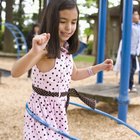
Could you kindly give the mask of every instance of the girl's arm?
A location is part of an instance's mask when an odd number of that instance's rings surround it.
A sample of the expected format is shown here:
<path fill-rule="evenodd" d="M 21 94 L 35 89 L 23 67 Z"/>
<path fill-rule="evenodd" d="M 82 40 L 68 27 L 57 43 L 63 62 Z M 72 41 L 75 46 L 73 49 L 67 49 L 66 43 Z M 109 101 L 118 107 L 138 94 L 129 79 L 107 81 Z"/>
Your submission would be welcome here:
<path fill-rule="evenodd" d="M 16 62 L 13 66 L 11 71 L 11 75 L 14 77 L 18 77 L 25 73 L 26 72 L 30 69 L 33 68 L 31 67 L 38 63 L 41 58 L 46 54 L 46 52 L 45 48 L 50 38 L 50 34 L 47 34 L 45 33 L 34 37 L 32 43 L 32 49 L 24 56 L 17 61 Z"/>
<path fill-rule="evenodd" d="M 108 71 L 113 69 L 113 61 L 110 59 L 106 59 L 103 63 L 93 66 L 86 68 L 77 69 L 75 63 L 73 67 L 72 80 L 81 80 L 89 77 L 90 76 L 94 75 L 99 72 L 104 70 Z"/>

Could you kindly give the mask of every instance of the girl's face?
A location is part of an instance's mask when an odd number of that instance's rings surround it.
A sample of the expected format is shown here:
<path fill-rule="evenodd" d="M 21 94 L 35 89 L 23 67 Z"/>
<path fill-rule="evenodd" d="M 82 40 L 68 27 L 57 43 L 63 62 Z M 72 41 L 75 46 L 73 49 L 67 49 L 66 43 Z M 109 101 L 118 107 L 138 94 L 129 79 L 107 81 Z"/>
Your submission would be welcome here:
<path fill-rule="evenodd" d="M 76 8 L 72 9 L 69 9 L 60 11 L 59 14 L 60 18 L 59 27 L 59 33 L 60 45 L 63 46 L 64 42 L 68 40 L 74 33 L 76 29 L 77 23 L 78 13 Z"/>
<path fill-rule="evenodd" d="M 35 34 L 38 34 L 39 32 L 39 27 L 37 26 L 33 28 L 35 29 L 34 30 Z"/>

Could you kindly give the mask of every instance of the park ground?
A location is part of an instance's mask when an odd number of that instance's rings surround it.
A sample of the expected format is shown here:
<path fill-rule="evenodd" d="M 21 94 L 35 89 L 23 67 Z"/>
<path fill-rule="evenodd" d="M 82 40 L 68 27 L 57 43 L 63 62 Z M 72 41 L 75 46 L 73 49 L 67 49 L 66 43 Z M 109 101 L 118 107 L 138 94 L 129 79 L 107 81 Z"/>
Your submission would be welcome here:
<path fill-rule="evenodd" d="M 22 140 L 22 135 L 24 119 L 25 104 L 29 97 L 31 93 L 31 80 L 27 78 L 27 73 L 20 77 L 16 79 L 11 77 L 12 76 L 6 77 L 2 77 L 0 87 L 0 140 Z M 82 140 L 140 140 L 140 136 L 139 136 L 127 128 L 121 125 L 118 125 L 117 123 L 110 119 L 95 113 L 70 105 L 68 110 L 68 114 L 69 126 L 70 134 Z M 127 122 L 133 126 L 140 131 L 140 97 L 135 97 L 137 98 L 132 99 L 129 106 L 127 118 Z M 117 117 L 117 113 L 118 113 L 116 105 L 100 102 L 97 104 L 97 108 L 102 110 L 112 115 Z M 10 70 L 12 66 L 17 59 L 0 57 L 0 67 Z M 113 71 L 109 72 L 105 72 L 104 77 L 104 82 L 108 84 L 118 84 L 118 80 L 115 75 Z M 96 75 L 87 79 L 81 81 L 73 82 L 72 80 L 71 87 L 82 86 L 87 85 L 92 83 L 95 84 L 96 82 Z M 80 62 L 76 61 L 77 67 L 84 67 L 92 65 L 92 61 L 88 62 Z M 71 96 L 71 101 L 82 103 L 76 98 Z"/>

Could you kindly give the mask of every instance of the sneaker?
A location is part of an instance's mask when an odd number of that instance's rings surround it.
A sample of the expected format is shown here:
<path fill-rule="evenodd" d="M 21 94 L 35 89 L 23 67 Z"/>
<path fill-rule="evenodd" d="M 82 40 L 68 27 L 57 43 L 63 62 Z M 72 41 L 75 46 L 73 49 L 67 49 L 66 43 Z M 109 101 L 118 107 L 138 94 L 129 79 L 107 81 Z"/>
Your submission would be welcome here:
<path fill-rule="evenodd" d="M 133 92 L 137 92 L 137 90 L 134 86 L 131 90 Z"/>
<path fill-rule="evenodd" d="M 133 89 L 128 89 L 128 92 L 137 92 L 137 89 L 134 87 L 131 88 Z"/>
<path fill-rule="evenodd" d="M 136 86 L 134 83 L 132 87 L 135 88 Z"/>

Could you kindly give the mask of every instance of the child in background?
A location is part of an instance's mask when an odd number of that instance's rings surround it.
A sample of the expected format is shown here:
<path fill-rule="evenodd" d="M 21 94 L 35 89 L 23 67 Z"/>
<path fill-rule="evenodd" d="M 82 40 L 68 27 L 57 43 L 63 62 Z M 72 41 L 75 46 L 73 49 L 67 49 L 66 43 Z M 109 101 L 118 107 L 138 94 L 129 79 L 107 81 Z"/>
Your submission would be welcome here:
<path fill-rule="evenodd" d="M 112 70 L 113 64 L 112 60 L 110 59 L 105 60 L 103 63 L 93 66 L 81 69 L 77 69 L 72 57 L 72 54 L 76 52 L 78 48 L 78 42 L 79 44 L 78 34 L 79 11 L 75 0 L 58 0 L 51 0 L 46 8 L 42 22 L 40 31 L 40 35 L 38 35 L 33 38 L 31 50 L 14 64 L 11 72 L 13 77 L 19 77 L 30 69 L 32 68 L 32 88 L 33 86 L 32 94 L 28 103 L 30 110 L 49 124 L 51 124 L 56 128 L 68 133 L 68 127 L 66 111 L 67 96 L 70 86 L 70 80 L 81 80 L 89 77 L 96 74 L 98 72 L 104 70 Z M 65 138 L 36 121 L 26 112 L 25 115 L 24 136 L 24 140 L 67 140 Z"/>
<path fill-rule="evenodd" d="M 39 34 L 39 24 L 34 24 L 31 31 L 29 33 L 26 39 L 28 48 L 28 52 L 32 47 L 32 41 L 33 37 L 36 37 L 34 36 Z M 30 78 L 31 76 L 31 68 L 28 72 L 28 73 L 27 77 Z"/>
<path fill-rule="evenodd" d="M 138 72 L 140 68 L 139 67 L 138 57 L 140 54 L 140 26 L 139 15 L 138 10 L 134 8 L 133 10 L 132 23 L 132 30 L 131 37 L 130 54 L 130 72 L 129 83 L 129 87 L 128 91 L 131 92 L 137 92 L 137 90 L 134 84 L 134 76 L 135 72 Z M 120 71 L 121 67 L 121 57 L 122 45 L 122 41 L 121 39 L 117 55 L 116 63 L 114 67 L 114 71 L 116 72 L 117 75 Z"/>

